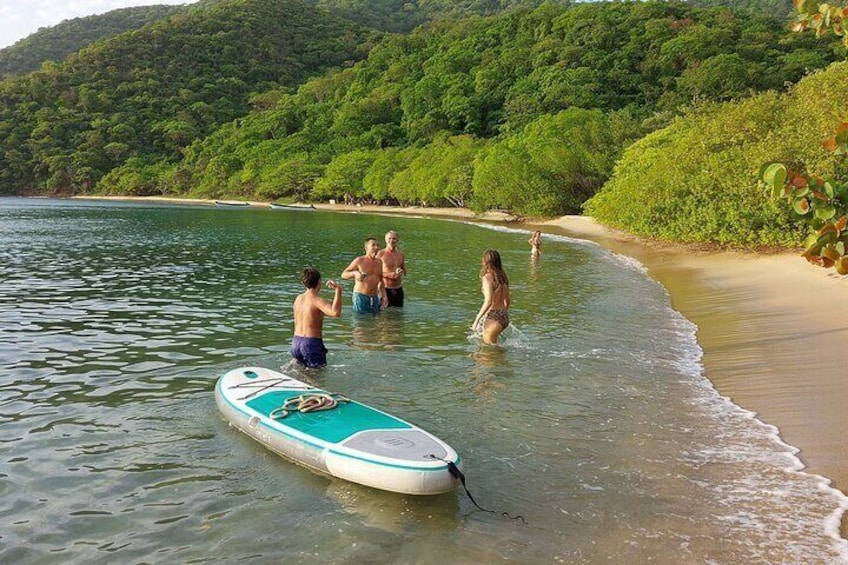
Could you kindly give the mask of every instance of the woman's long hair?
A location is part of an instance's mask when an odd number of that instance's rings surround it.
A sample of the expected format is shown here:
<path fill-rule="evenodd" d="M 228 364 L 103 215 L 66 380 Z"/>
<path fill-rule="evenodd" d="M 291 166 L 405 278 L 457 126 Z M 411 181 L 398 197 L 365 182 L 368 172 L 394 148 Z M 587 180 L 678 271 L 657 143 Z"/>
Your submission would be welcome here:
<path fill-rule="evenodd" d="M 490 273 L 494 279 L 495 287 L 503 285 L 509 285 L 508 277 L 503 269 L 500 255 L 498 251 L 493 249 L 488 249 L 482 254 L 480 277 L 483 278 L 486 273 Z"/>

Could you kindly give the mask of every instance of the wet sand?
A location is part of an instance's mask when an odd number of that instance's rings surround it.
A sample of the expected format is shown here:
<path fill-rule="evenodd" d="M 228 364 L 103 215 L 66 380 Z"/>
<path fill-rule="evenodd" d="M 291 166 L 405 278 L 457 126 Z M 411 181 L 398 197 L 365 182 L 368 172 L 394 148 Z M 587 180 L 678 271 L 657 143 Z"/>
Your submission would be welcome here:
<path fill-rule="evenodd" d="M 697 339 L 702 348 L 705 375 L 722 395 L 729 397 L 738 405 L 756 413 L 759 419 L 778 428 L 783 441 L 801 450 L 798 454 L 810 472 L 827 477 L 844 493 L 848 490 L 848 379 L 848 278 L 810 264 L 796 253 L 767 254 L 720 251 L 695 251 L 680 247 L 654 244 L 610 231 L 584 217 L 564 217 L 542 224 L 548 231 L 594 241 L 614 252 L 637 258 L 647 269 L 649 274 L 669 291 L 673 307 L 698 326 Z"/>
<path fill-rule="evenodd" d="M 682 246 L 657 244 L 610 230 L 585 217 L 569 216 L 536 224 L 524 223 L 519 227 L 594 241 L 608 250 L 638 259 L 653 277 L 669 291 L 673 307 L 698 326 L 697 337 L 702 348 L 705 374 L 721 394 L 730 398 L 738 405 L 757 414 L 759 419 L 778 428 L 783 441 L 801 450 L 798 454 L 810 472 L 827 477 L 843 492 L 848 492 L 848 374 L 848 278 L 809 264 L 796 253 L 762 254 L 722 251 L 695 251 Z M 492 212 L 477 217 L 466 209 L 336 205 L 316 204 L 317 209 L 350 212 L 434 216 L 511 223 L 515 218 L 506 213 Z M 136 200 L 169 200 L 163 198 L 131 199 Z M 257 207 L 269 204 L 254 202 Z"/>

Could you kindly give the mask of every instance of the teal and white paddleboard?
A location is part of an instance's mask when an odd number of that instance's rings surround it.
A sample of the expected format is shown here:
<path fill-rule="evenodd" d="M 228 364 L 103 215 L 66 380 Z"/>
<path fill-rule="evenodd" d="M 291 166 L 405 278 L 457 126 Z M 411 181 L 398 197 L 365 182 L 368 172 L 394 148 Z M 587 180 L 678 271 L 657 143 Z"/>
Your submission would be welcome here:
<path fill-rule="evenodd" d="M 229 371 L 218 380 L 215 391 L 217 406 L 229 423 L 276 453 L 319 472 L 364 485 L 398 493 L 423 495 L 443 493 L 454 489 L 459 482 L 450 471 L 448 462 L 459 467 L 461 459 L 449 445 L 419 427 L 386 413 L 358 402 L 337 396 L 334 402 L 327 392 L 270 369 L 257 367 L 245 367 Z"/>

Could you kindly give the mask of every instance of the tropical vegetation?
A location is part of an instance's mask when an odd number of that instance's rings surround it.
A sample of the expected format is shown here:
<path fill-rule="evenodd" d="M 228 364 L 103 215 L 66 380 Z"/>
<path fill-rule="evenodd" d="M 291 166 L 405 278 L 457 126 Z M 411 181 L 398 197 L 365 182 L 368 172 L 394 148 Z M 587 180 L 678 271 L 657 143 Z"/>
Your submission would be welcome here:
<path fill-rule="evenodd" d="M 0 81 L 0 186 L 4 192 L 30 192 L 68 194 L 92 191 L 104 175 L 116 167 L 131 163 L 155 168 L 181 159 L 184 148 L 223 125 L 250 113 L 250 95 L 285 86 L 293 86 L 332 67 L 350 65 L 363 58 L 379 35 L 363 27 L 307 9 L 295 0 L 240 0 L 214 3 L 208 7 L 183 11 L 142 29 L 96 42 L 58 63 L 48 62 L 33 73 Z"/>
<path fill-rule="evenodd" d="M 803 78 L 846 56 L 842 42 L 787 32 L 787 1 L 774 0 L 675 2 L 607 2 L 326 0 L 204 0 L 136 28 L 103 36 L 63 59 L 47 60 L 37 71 L 0 80 L 0 194 L 109 194 L 305 200 L 336 199 L 509 210 L 518 215 L 548 216 L 587 210 L 605 223 L 651 237 L 742 245 L 791 244 L 805 226 L 784 207 L 755 189 L 759 164 L 788 159 L 839 176 L 838 155 L 823 150 L 815 137 L 840 119 L 840 66 Z"/>
<path fill-rule="evenodd" d="M 774 197 L 783 198 L 789 201 L 795 214 L 803 219 L 808 229 L 808 235 L 804 242 L 804 257 L 810 262 L 826 268 L 833 267 L 841 275 L 848 275 L 848 185 L 844 160 L 842 160 L 833 176 L 824 178 L 815 173 L 805 170 L 806 162 L 794 163 L 795 170 L 790 170 L 784 162 L 767 163 L 761 169 L 760 178 L 772 191 Z M 841 6 L 832 4 L 797 0 L 797 13 L 793 27 L 794 31 L 803 31 L 811 27 L 821 37 L 831 30 L 848 46 L 848 36 L 843 23 L 848 14 L 848 5 Z M 842 121 L 835 130 L 834 134 L 822 143 L 823 148 L 843 157 L 848 155 L 848 122 Z"/>
<path fill-rule="evenodd" d="M 309 81 L 294 93 L 265 93 L 266 110 L 251 113 L 236 126 L 228 125 L 185 150 L 185 158 L 150 191 L 189 191 L 193 196 L 211 198 L 257 194 L 265 198 L 310 197 L 507 209 L 521 215 L 551 215 L 579 212 L 582 203 L 599 189 L 612 173 L 612 166 L 626 145 L 666 123 L 692 101 L 725 100 L 794 82 L 811 68 L 821 68 L 836 57 L 831 46 L 786 34 L 775 20 L 718 9 L 695 9 L 682 4 L 651 2 L 556 6 L 551 4 L 450 24 L 443 21 L 402 36 L 387 37 L 357 66 Z M 104 181 L 102 189 L 125 193 L 118 171 Z"/>

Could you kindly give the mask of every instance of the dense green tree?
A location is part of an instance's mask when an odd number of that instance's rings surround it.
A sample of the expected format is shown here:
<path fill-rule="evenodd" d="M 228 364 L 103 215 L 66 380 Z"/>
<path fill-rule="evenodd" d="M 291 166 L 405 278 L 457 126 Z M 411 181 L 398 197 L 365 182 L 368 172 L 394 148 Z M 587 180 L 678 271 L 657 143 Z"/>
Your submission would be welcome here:
<path fill-rule="evenodd" d="M 391 184 L 395 177 L 408 168 L 420 151 L 417 147 L 406 147 L 402 149 L 391 147 L 379 152 L 371 166 L 363 179 L 363 188 L 365 197 L 376 201 L 393 200 L 407 205 L 411 200 L 402 199 L 401 195 L 390 191 Z"/>
<path fill-rule="evenodd" d="M 389 185 L 389 195 L 401 201 L 418 203 L 431 206 L 443 206 L 447 205 L 463 207 L 468 204 L 473 193 L 473 170 L 475 158 L 480 150 L 486 146 L 486 142 L 469 135 L 450 136 L 444 131 L 424 148 L 418 150 L 408 166 L 392 179 Z"/>
<path fill-rule="evenodd" d="M 363 184 L 363 179 L 376 158 L 376 152 L 372 150 L 360 150 L 343 153 L 339 155 L 328 164 L 323 176 L 315 183 L 314 194 L 315 198 L 328 198 L 348 195 L 361 198 L 365 196 Z"/>
<path fill-rule="evenodd" d="M 258 197 L 270 200 L 289 197 L 299 202 L 307 201 L 316 181 L 320 176 L 323 170 L 322 166 L 312 161 L 306 153 L 300 153 L 281 161 L 271 168 L 262 170 L 262 180 L 255 193 Z"/>
<path fill-rule="evenodd" d="M 745 94 L 749 86 L 747 66 L 741 57 L 735 53 L 731 54 L 723 53 L 706 59 L 699 65 L 685 70 L 677 80 L 680 94 L 692 99 L 726 100 L 739 97 Z"/>
<path fill-rule="evenodd" d="M 602 111 L 573 108 L 552 116 L 544 115 L 525 127 L 524 131 L 501 141 L 482 154 L 476 164 L 474 174 L 474 207 L 481 210 L 497 207 L 528 215 L 556 215 L 579 212 L 583 202 L 597 191 L 609 177 L 614 163 L 624 147 L 641 134 L 638 124 L 626 110 L 606 115 Z"/>

